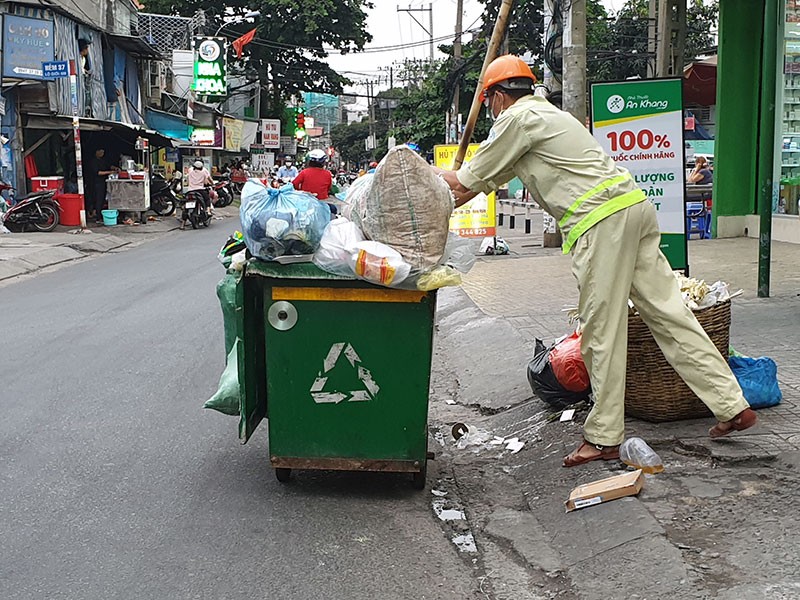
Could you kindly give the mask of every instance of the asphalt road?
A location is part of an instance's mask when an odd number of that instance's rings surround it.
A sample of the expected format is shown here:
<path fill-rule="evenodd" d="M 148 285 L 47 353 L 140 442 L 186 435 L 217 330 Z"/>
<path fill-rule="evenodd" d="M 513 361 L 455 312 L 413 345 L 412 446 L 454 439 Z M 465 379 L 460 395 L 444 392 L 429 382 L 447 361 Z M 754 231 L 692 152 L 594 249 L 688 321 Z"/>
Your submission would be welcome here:
<path fill-rule="evenodd" d="M 177 232 L 127 251 L 105 255 L 0 288 L 0 348 L 0 598 L 11 599 L 171 599 L 396 599 L 473 598 L 476 590 L 471 561 L 462 557 L 440 528 L 430 508 L 431 494 L 412 490 L 407 477 L 375 474 L 297 473 L 288 486 L 277 482 L 269 465 L 265 422 L 246 446 L 238 444 L 237 419 L 200 408 L 215 389 L 224 361 L 222 321 L 214 289 L 223 272 L 215 256 L 234 223 L 216 221 L 209 230 Z"/>

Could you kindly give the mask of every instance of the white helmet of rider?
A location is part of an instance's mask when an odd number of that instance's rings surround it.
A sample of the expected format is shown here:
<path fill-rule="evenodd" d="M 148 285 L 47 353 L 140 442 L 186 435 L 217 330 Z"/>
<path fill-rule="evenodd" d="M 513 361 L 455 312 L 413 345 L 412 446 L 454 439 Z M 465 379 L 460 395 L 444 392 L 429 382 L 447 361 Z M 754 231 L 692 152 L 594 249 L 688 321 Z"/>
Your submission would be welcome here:
<path fill-rule="evenodd" d="M 321 149 L 314 149 L 309 152 L 308 157 L 309 160 L 317 162 L 325 162 L 327 158 L 326 153 Z"/>
<path fill-rule="evenodd" d="M 193 162 L 193 167 L 196 169 L 202 169 L 204 168 L 204 164 L 202 160 L 197 160 Z"/>

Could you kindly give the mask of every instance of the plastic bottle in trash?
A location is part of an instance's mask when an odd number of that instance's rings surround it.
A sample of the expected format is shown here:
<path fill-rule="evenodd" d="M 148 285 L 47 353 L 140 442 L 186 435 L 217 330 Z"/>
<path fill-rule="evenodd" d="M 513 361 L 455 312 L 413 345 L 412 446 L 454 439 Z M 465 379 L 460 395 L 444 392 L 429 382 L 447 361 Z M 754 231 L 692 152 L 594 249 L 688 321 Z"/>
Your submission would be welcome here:
<path fill-rule="evenodd" d="M 637 469 L 640 469 L 649 474 L 661 473 L 664 469 L 662 461 L 658 454 L 643 440 L 637 437 L 633 437 L 625 440 L 620 447 L 620 458 L 624 463 Z"/>

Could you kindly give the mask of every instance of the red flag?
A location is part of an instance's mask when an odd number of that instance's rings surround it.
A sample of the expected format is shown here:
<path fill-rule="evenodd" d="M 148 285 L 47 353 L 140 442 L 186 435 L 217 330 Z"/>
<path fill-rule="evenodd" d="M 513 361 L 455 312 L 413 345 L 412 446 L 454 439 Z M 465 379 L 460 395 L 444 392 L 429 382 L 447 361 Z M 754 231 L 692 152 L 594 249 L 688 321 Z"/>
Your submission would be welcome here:
<path fill-rule="evenodd" d="M 236 52 L 236 57 L 241 58 L 243 50 L 243 47 L 249 43 L 254 39 L 257 29 L 255 28 L 250 31 L 232 42 L 232 46 Z"/>

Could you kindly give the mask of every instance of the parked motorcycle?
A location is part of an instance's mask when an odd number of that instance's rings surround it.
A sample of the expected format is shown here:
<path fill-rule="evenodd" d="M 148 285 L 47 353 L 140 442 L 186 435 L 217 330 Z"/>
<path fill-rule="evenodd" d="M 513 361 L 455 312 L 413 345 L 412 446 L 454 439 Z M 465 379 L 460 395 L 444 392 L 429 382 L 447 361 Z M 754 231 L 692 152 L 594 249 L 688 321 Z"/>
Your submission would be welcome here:
<path fill-rule="evenodd" d="M 0 224 L 5 226 L 12 230 L 25 231 L 28 225 L 39 231 L 46 232 L 54 231 L 60 220 L 59 213 L 60 207 L 57 201 L 53 198 L 55 191 L 48 191 L 34 192 L 20 198 L 14 198 L 14 188 L 7 183 L 0 181 L 0 192 L 8 191 L 12 200 L 11 206 L 4 214 L 0 214 Z"/>
<path fill-rule="evenodd" d="M 224 176 L 218 178 L 212 188 L 216 192 L 218 197 L 214 205 L 217 207 L 224 207 L 230 205 L 233 201 L 234 197 L 234 193 L 232 188 L 230 179 Z"/>
<path fill-rule="evenodd" d="M 157 214 L 161 216 L 168 216 L 173 214 L 178 203 L 178 199 L 176 193 L 173 189 L 174 185 L 172 181 L 167 181 L 161 174 L 155 174 L 151 177 L 150 184 L 150 208 Z"/>
<path fill-rule="evenodd" d="M 185 197 L 181 200 L 182 204 L 182 214 L 181 218 L 183 222 L 189 221 L 193 229 L 203 226 L 208 227 L 212 218 L 206 207 L 206 201 L 203 190 L 191 190 L 186 193 Z"/>

